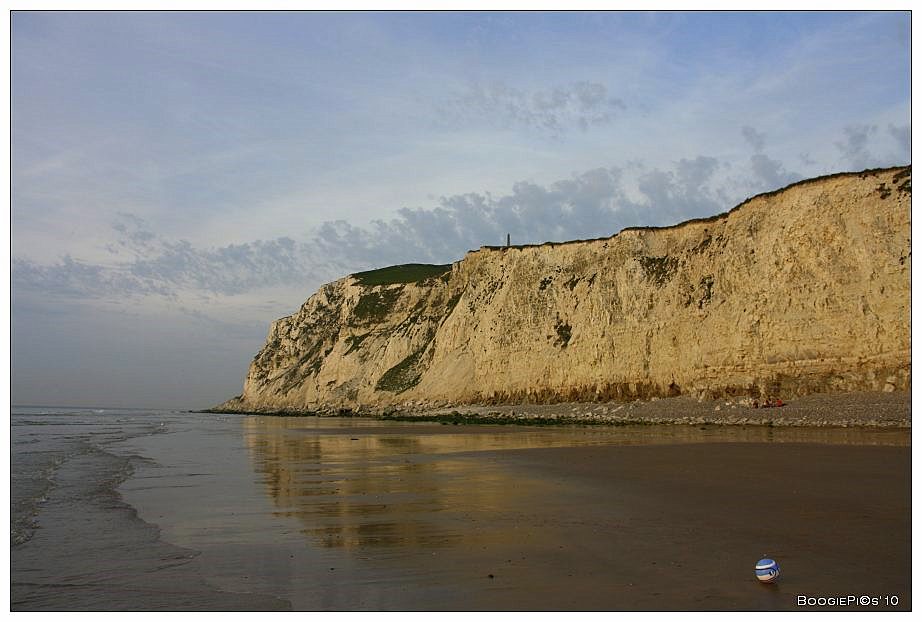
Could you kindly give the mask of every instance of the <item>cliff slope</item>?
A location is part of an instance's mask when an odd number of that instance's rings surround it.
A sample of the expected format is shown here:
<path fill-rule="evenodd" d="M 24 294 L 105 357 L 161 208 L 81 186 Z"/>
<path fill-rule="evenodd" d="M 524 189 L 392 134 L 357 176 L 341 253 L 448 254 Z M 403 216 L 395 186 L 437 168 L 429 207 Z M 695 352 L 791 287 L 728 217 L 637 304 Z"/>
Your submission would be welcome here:
<path fill-rule="evenodd" d="M 295 314 L 272 323 L 266 344 L 251 363 L 242 394 L 216 408 L 243 411 L 300 411 L 373 408 L 409 402 L 426 405 L 626 399 L 655 396 L 802 395 L 815 392 L 907 389 L 910 381 L 910 167 L 820 177 L 749 199 L 726 214 L 665 228 L 631 228 L 605 239 L 515 247 L 483 247 L 450 266 L 401 266 L 352 275 L 321 287 Z"/>

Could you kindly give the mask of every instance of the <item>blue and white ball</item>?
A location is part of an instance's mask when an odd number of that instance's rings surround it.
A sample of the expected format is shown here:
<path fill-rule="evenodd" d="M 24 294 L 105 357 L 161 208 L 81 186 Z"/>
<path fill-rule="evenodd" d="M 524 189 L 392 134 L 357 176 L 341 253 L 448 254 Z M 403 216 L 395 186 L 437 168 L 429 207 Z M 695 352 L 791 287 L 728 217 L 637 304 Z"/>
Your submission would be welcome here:
<path fill-rule="evenodd" d="M 758 561 L 755 567 L 755 573 L 756 577 L 760 582 L 767 583 L 772 583 L 780 574 L 780 566 L 772 559 L 765 558 Z"/>

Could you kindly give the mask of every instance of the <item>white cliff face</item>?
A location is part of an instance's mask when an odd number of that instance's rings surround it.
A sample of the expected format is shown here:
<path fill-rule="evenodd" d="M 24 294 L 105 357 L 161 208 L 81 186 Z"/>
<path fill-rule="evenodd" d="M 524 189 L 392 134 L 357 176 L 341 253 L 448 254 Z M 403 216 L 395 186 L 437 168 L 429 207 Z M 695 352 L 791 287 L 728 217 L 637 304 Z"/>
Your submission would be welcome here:
<path fill-rule="evenodd" d="M 677 395 L 790 395 L 829 391 L 908 389 L 910 349 L 910 169 L 902 168 L 818 178 L 752 199 L 721 216 L 662 229 L 628 229 L 608 239 L 473 251 L 446 271 L 415 282 L 372 285 L 360 274 L 324 286 L 295 314 L 272 323 L 267 343 L 251 364 L 242 396 L 221 406 L 241 410 L 304 410 L 382 406 L 407 402 L 450 403 L 616 399 Z"/>

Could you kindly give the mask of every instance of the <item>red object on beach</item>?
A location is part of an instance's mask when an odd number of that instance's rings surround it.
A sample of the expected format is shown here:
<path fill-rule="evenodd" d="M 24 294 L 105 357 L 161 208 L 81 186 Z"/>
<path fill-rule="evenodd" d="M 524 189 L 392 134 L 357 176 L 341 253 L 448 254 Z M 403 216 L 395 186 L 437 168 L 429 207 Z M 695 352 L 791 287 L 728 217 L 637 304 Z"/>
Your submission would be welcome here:
<path fill-rule="evenodd" d="M 777 407 L 779 407 L 783 406 L 783 403 L 781 399 L 780 398 L 776 400 L 774 405 Z"/>

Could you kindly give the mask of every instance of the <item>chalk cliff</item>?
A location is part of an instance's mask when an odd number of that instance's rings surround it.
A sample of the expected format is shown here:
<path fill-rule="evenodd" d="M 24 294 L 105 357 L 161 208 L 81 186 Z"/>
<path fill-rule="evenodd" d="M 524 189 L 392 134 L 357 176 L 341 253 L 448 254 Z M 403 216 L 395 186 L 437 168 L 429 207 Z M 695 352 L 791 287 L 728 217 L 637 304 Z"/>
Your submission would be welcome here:
<path fill-rule="evenodd" d="M 300 411 L 373 408 L 405 403 L 440 405 L 444 404 L 628 399 L 685 394 L 712 397 L 728 395 L 803 395 L 812 392 L 907 389 L 910 382 L 910 167 L 834 175 L 805 181 L 748 200 L 725 214 L 663 228 L 629 228 L 609 238 L 515 247 L 482 247 L 449 266 L 401 266 L 352 275 L 321 287 L 295 314 L 273 322 L 266 343 L 250 365 L 242 395 L 216 408 L 241 411 Z"/>

